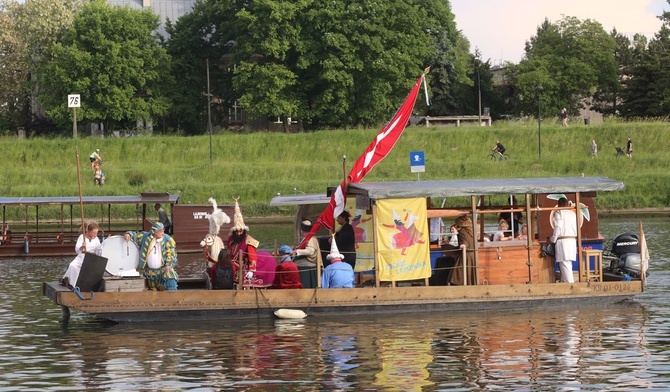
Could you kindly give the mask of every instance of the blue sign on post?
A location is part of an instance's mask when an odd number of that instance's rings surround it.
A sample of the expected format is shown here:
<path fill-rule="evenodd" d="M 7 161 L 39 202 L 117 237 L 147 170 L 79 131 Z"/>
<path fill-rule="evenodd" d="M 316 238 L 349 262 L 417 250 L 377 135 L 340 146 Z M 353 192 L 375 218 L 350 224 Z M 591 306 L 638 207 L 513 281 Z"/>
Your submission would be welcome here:
<path fill-rule="evenodd" d="M 410 159 L 411 173 L 418 173 L 425 172 L 425 162 L 424 151 L 414 151 L 410 153 Z"/>

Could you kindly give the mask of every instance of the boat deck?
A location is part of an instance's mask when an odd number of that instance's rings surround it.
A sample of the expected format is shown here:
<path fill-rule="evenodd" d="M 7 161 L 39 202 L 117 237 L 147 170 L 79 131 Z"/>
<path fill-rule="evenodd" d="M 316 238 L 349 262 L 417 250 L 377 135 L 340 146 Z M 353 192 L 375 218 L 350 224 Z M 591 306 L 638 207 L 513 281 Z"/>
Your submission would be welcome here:
<path fill-rule="evenodd" d="M 580 306 L 594 303 L 601 305 L 619 302 L 642 292 L 641 281 L 626 282 L 591 282 L 568 284 L 555 283 L 526 285 L 522 284 L 465 286 L 430 286 L 372 287 L 344 289 L 218 290 L 181 289 L 173 292 L 146 291 L 138 292 L 108 292 L 82 293 L 83 297 L 91 300 L 82 300 L 72 291 L 55 282 L 44 282 L 42 293 L 69 313 L 70 308 L 116 322 L 156 322 L 180 320 L 187 321 L 217 320 L 272 317 L 275 310 L 283 308 L 304 310 L 308 315 L 327 314 L 358 314 L 439 311 L 477 311 L 532 308 L 539 306 Z"/>

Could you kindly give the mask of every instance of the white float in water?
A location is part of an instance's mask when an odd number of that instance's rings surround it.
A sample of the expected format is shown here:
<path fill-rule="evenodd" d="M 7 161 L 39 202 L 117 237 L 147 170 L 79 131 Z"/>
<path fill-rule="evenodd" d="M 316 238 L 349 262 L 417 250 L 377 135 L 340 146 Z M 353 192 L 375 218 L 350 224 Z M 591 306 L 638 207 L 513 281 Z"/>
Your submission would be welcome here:
<path fill-rule="evenodd" d="M 306 317 L 306 313 L 300 310 L 292 309 L 279 309 L 273 313 L 279 318 L 282 319 L 302 319 Z"/>

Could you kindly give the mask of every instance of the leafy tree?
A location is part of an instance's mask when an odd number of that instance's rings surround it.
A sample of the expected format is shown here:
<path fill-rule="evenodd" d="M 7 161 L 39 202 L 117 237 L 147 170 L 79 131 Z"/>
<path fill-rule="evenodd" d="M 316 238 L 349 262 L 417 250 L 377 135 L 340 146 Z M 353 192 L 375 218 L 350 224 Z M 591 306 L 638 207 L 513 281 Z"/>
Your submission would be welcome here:
<path fill-rule="evenodd" d="M 94 122 L 107 122 L 113 125 L 129 121 L 153 119 L 166 113 L 171 104 L 164 94 L 164 85 L 169 83 L 168 76 L 170 61 L 165 50 L 160 45 L 159 38 L 153 33 L 159 26 L 158 17 L 149 10 L 132 10 L 127 7 L 113 7 L 105 4 L 104 0 L 92 0 L 76 16 L 73 25 L 61 42 L 54 43 L 51 48 L 54 59 L 40 69 L 44 79 L 50 82 L 45 91 L 40 97 L 50 118 L 62 127 L 72 120 L 72 112 L 67 106 L 66 98 L 68 94 L 77 93 L 81 94 L 82 106 L 77 112 L 78 119 Z"/>
<path fill-rule="evenodd" d="M 175 56 L 175 70 L 197 69 L 192 55 L 197 50 L 213 61 L 213 80 L 215 100 L 228 106 L 236 98 L 253 116 L 286 117 L 300 118 L 306 128 L 376 126 L 394 111 L 425 66 L 435 64 L 438 36 L 432 33 L 439 31 L 443 40 L 460 37 L 446 0 L 430 0 L 357 2 L 337 0 L 268 1 L 204 0 L 195 4 L 193 13 L 183 17 L 171 27 L 167 49 Z M 190 111 L 185 105 L 174 107 L 179 117 L 201 118 L 205 101 L 196 98 L 204 85 L 199 76 L 191 76 L 198 88 L 188 93 L 197 108 Z M 455 64 L 448 77 L 456 80 L 466 74 L 458 72 L 460 65 Z M 456 56 L 450 53 L 449 61 L 454 61 Z M 444 42 L 445 51 L 453 50 Z"/>
<path fill-rule="evenodd" d="M 204 0 L 196 2 L 193 11 L 184 15 L 175 22 L 168 22 L 166 30 L 170 36 L 166 43 L 166 49 L 172 60 L 172 75 L 178 81 L 168 93 L 173 102 L 169 117 L 172 125 L 184 130 L 188 134 L 201 134 L 207 123 L 207 63 L 209 63 L 212 116 L 214 124 L 226 123 L 225 119 L 231 102 L 236 99 L 232 89 L 232 70 L 234 65 L 233 50 L 237 45 L 236 39 L 241 29 L 237 27 L 236 14 L 242 5 L 239 1 Z"/>
<path fill-rule="evenodd" d="M 615 40 L 605 32 L 600 23 L 587 19 L 582 21 L 574 17 L 564 17 L 554 24 L 546 20 L 538 27 L 537 32 L 526 44 L 526 55 L 512 74 L 518 99 L 517 111 L 521 113 L 532 113 L 536 110 L 537 86 L 544 87 L 540 97 L 545 113 L 558 113 L 563 106 L 573 112 L 584 107 L 585 99 L 589 99 L 597 89 L 611 89 L 617 82 L 617 68 L 614 58 Z"/>
<path fill-rule="evenodd" d="M 0 83 L 3 87 L 0 91 L 0 117 L 4 118 L 7 126 L 11 128 L 22 126 L 29 130 L 35 130 L 35 125 L 43 115 L 35 97 L 41 90 L 42 83 L 36 78 L 36 70 L 50 60 L 49 51 L 52 44 L 59 41 L 72 23 L 75 13 L 83 6 L 83 0 L 32 0 L 25 3 L 11 0 L 0 0 Z"/>
<path fill-rule="evenodd" d="M 650 117 L 667 116 L 670 111 L 670 72 L 667 68 L 668 61 L 670 61 L 670 28 L 666 19 L 661 29 L 649 43 L 648 47 L 637 64 L 631 67 L 624 82 L 624 103 L 621 108 L 621 114 L 626 117 Z"/>

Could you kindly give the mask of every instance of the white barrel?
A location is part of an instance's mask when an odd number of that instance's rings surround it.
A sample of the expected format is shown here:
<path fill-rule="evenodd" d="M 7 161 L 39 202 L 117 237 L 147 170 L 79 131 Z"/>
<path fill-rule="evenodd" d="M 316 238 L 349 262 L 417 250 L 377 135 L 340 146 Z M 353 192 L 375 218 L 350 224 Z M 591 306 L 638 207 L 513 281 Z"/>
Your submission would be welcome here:
<path fill-rule="evenodd" d="M 133 241 L 126 241 L 123 236 L 118 235 L 107 238 L 103 241 L 102 246 L 101 255 L 108 259 L 106 270 L 109 274 L 116 276 L 127 276 L 136 275 L 136 269 L 139 263 L 139 250 Z"/>

